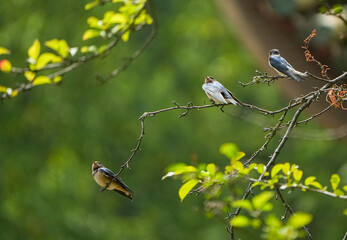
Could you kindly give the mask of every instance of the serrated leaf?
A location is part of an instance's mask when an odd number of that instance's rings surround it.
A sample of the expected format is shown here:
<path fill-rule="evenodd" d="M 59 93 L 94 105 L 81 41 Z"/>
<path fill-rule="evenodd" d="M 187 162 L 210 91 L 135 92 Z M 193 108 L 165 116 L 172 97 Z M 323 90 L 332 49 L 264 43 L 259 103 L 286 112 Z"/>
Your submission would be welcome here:
<path fill-rule="evenodd" d="M 36 39 L 32 45 L 28 50 L 28 54 L 29 58 L 34 59 L 32 60 L 36 61 L 39 55 L 41 50 L 41 46 L 39 40 Z"/>
<path fill-rule="evenodd" d="M 295 181 L 299 182 L 301 179 L 303 175 L 303 171 L 296 169 L 293 171 L 293 177 Z"/>
<path fill-rule="evenodd" d="M 269 191 L 266 191 L 259 194 L 252 198 L 252 203 L 255 210 L 262 210 L 262 209 L 269 200 L 273 197 L 274 193 Z"/>
<path fill-rule="evenodd" d="M 62 61 L 62 57 L 56 55 L 52 53 L 42 53 L 37 60 L 36 65 L 35 65 L 37 70 L 39 70 L 45 67 L 48 63 L 52 62 L 53 63 L 61 62 Z"/>
<path fill-rule="evenodd" d="M 5 54 L 10 54 L 10 51 L 7 49 L 3 47 L 0 47 L 0 55 Z"/>
<path fill-rule="evenodd" d="M 24 75 L 28 81 L 32 81 L 35 77 L 36 75 L 37 74 L 31 71 L 26 71 L 24 74 Z"/>
<path fill-rule="evenodd" d="M 296 212 L 294 216 L 293 214 L 289 219 L 287 225 L 294 227 L 296 229 L 301 228 L 301 227 L 310 223 L 312 219 L 312 215 L 311 215 L 307 213 L 301 212 Z"/>
<path fill-rule="evenodd" d="M 241 207 L 242 208 L 247 210 L 252 211 L 254 210 L 252 205 L 250 201 L 251 200 L 245 199 L 243 200 L 236 200 L 232 202 L 232 206 L 235 208 Z"/>
<path fill-rule="evenodd" d="M 245 216 L 241 215 L 237 215 L 239 216 L 235 216 L 232 220 L 231 218 L 230 224 L 234 227 L 240 227 L 238 228 L 248 227 L 251 223 L 250 219 Z"/>
<path fill-rule="evenodd" d="M 330 182 L 333 190 L 335 191 L 337 189 L 340 182 L 340 176 L 337 174 L 332 174 L 331 179 L 330 177 Z"/>
<path fill-rule="evenodd" d="M 83 35 L 82 39 L 85 40 L 90 39 L 95 37 L 100 36 L 100 30 L 92 29 L 88 29 Z"/>
<path fill-rule="evenodd" d="M 207 165 L 206 169 L 210 176 L 214 176 L 215 174 L 216 168 L 215 164 L 211 163 Z"/>
<path fill-rule="evenodd" d="M 276 164 L 271 170 L 271 178 L 274 178 L 278 173 L 279 172 L 282 170 L 283 164 Z"/>
<path fill-rule="evenodd" d="M 183 184 L 179 190 L 179 195 L 181 202 L 182 202 L 187 195 L 192 189 L 193 188 L 199 183 L 199 180 L 197 179 L 192 179 Z"/>
<path fill-rule="evenodd" d="M 6 59 L 2 59 L 1 61 L 0 59 L 0 70 L 7 73 L 11 72 L 12 66 L 11 62 Z"/>
<path fill-rule="evenodd" d="M 34 86 L 46 84 L 51 84 L 52 82 L 52 80 L 46 76 L 38 76 L 38 77 L 34 79 L 33 84 Z"/>

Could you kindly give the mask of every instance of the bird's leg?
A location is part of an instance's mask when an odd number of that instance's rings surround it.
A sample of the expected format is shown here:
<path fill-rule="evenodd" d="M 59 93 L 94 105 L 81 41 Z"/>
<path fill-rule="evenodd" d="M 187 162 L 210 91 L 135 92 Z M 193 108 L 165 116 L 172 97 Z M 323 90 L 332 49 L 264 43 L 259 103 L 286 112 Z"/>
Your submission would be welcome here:
<path fill-rule="evenodd" d="M 105 185 L 106 186 L 99 191 L 102 192 L 104 191 L 110 186 L 111 182 L 109 182 Z"/>
<path fill-rule="evenodd" d="M 223 108 L 224 106 L 223 104 L 220 109 L 223 113 L 224 112 Z"/>

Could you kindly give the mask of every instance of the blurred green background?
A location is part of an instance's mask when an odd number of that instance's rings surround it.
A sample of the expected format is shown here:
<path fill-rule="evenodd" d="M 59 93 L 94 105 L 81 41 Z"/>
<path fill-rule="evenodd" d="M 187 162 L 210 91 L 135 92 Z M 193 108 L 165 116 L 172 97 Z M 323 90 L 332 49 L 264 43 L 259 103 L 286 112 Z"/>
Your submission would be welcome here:
<path fill-rule="evenodd" d="M 0 239 L 195 239 L 229 239 L 224 224 L 215 218 L 206 218 L 202 210 L 203 196 L 190 196 L 181 204 L 177 193 L 181 182 L 161 179 L 167 166 L 178 161 L 193 164 L 200 162 L 214 162 L 222 168 L 228 161 L 218 151 L 220 145 L 226 142 L 234 142 L 249 156 L 264 143 L 264 133 L 257 123 L 264 120 L 262 115 L 233 107 L 227 107 L 225 114 L 216 108 L 192 111 L 184 118 L 178 118 L 180 110 L 163 113 L 153 118 L 147 118 L 142 148 L 131 162 L 131 170 L 125 170 L 120 176 L 134 192 L 135 197 L 132 202 L 118 194 L 110 191 L 100 192 L 91 175 L 91 165 L 93 161 L 100 161 L 108 168 L 117 171 L 130 155 L 140 133 L 139 117 L 143 112 L 156 110 L 172 106 L 172 100 L 182 105 L 192 101 L 197 106 L 209 102 L 201 88 L 205 76 L 212 76 L 221 82 L 243 101 L 274 110 L 287 103 L 276 85 L 260 85 L 243 88 L 236 81 L 248 82 L 252 80 L 257 64 L 238 39 L 227 27 L 222 16 L 213 1 L 156 1 L 155 5 L 159 22 L 159 30 L 155 39 L 146 51 L 123 73 L 103 86 L 97 86 L 96 75 L 109 73 L 117 66 L 143 42 L 150 29 L 133 34 L 128 43 L 117 46 L 107 58 L 91 62 L 65 76 L 62 85 L 38 87 L 11 100 L 2 102 L 0 106 L 0 157 Z M 76 1 L 13 0 L 3 3 L 0 9 L 0 45 L 12 50 L 10 60 L 15 66 L 24 67 L 28 48 L 37 37 L 41 42 L 55 38 L 64 38 L 72 46 L 82 46 L 81 36 L 87 27 L 86 20 L 91 14 L 99 17 L 109 6 L 89 11 L 83 10 L 84 2 Z M 290 139 L 281 154 L 279 160 L 298 164 L 306 176 L 315 175 L 324 184 L 328 184 L 331 173 L 338 173 L 344 178 L 347 171 L 345 142 Z M 314 220 L 309 226 L 314 239 L 341 239 L 346 229 L 346 216 L 341 215 L 345 202 L 311 193 L 295 191 L 287 195 L 288 201 L 296 211 L 306 211 L 314 215 Z M 0 85 L 9 85 L 16 78 L 0 73 Z M 278 141 L 274 140 L 265 153 L 260 154 L 259 161 L 265 161 Z M 279 203 L 276 211 L 279 218 L 285 210 Z M 269 116 L 263 126 L 270 126 L 275 119 Z M 320 128 L 317 123 L 311 122 L 306 128 Z M 238 117 L 245 113 L 250 122 Z M 246 240 L 247 234 L 241 234 Z"/>

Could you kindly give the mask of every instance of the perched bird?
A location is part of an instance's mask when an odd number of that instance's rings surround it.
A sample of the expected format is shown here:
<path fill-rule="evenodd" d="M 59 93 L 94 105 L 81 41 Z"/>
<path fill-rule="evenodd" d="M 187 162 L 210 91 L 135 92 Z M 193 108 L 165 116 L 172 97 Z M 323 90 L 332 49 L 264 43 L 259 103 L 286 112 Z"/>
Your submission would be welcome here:
<path fill-rule="evenodd" d="M 133 198 L 131 189 L 119 178 L 110 170 L 102 165 L 99 161 L 94 161 L 92 165 L 92 174 L 96 183 L 102 187 L 101 191 L 102 191 L 106 190 L 104 189 L 113 190 L 131 199 Z"/>
<path fill-rule="evenodd" d="M 206 78 L 205 76 L 205 82 L 202 86 L 202 90 L 203 89 L 210 100 L 217 104 L 227 104 L 231 103 L 235 105 L 242 105 L 239 101 L 234 98 L 233 94 L 220 83 L 217 81 L 212 77 L 207 76 Z"/>
<path fill-rule="evenodd" d="M 300 72 L 294 69 L 285 59 L 280 56 L 279 50 L 275 49 L 271 49 L 269 53 L 269 57 L 268 61 L 270 66 L 276 70 L 280 75 L 285 75 L 295 80 L 301 82 L 305 80 L 301 77 L 305 77 L 309 76 L 305 73 Z"/>

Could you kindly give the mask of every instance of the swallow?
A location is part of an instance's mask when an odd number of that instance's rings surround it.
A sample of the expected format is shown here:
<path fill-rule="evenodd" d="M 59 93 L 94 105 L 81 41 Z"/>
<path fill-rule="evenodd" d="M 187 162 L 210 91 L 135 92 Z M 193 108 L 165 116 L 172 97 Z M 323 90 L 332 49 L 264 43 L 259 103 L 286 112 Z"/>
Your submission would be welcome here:
<path fill-rule="evenodd" d="M 307 77 L 308 75 L 307 73 L 303 73 L 296 70 L 282 57 L 280 55 L 279 50 L 275 49 L 272 49 L 271 51 L 270 49 L 268 61 L 270 66 L 276 70 L 280 75 L 285 75 L 299 82 L 301 82 L 305 80 L 301 77 Z"/>
<path fill-rule="evenodd" d="M 231 103 L 235 105 L 242 105 L 238 100 L 234 98 L 233 94 L 220 83 L 212 77 L 207 76 L 206 78 L 205 76 L 205 82 L 202 86 L 202 90 L 203 89 L 210 100 L 217 104 L 227 104 Z"/>
<path fill-rule="evenodd" d="M 113 190 L 131 199 L 133 198 L 131 189 L 118 177 L 112 171 L 105 167 L 99 162 L 98 161 L 94 161 L 92 165 L 92 173 L 93 177 L 97 184 L 101 186 L 102 187 L 101 191 L 102 191 L 106 190 L 104 189 Z"/>

